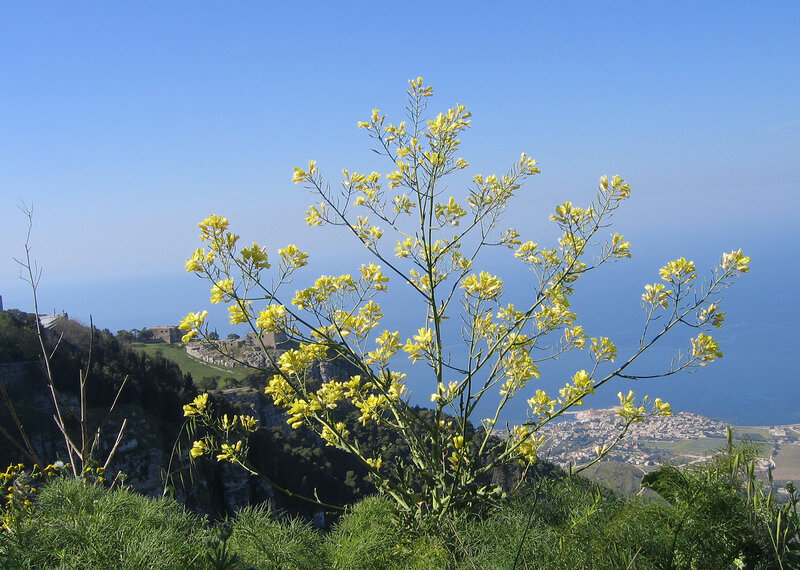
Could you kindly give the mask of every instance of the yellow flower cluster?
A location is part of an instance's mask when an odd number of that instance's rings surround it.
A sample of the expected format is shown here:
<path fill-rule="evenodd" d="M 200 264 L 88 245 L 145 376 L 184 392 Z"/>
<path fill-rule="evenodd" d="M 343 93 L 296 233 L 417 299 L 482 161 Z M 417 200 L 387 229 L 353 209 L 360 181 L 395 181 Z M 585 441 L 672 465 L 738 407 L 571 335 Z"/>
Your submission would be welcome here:
<path fill-rule="evenodd" d="M 324 275 L 316 279 L 313 286 L 296 292 L 292 304 L 299 309 L 310 309 L 322 304 L 335 295 L 341 296 L 347 293 L 356 292 L 356 287 L 355 280 L 348 274 L 337 276 L 328 276 Z"/>
<path fill-rule="evenodd" d="M 267 306 L 264 310 L 259 311 L 258 317 L 255 322 L 257 327 L 264 332 L 274 332 L 285 329 L 287 324 L 286 317 L 286 307 L 279 304 L 272 304 Z"/>
<path fill-rule="evenodd" d="M 192 448 L 188 451 L 191 458 L 195 459 L 204 455 L 210 451 L 210 447 L 205 440 L 198 440 L 193 442 Z"/>
<path fill-rule="evenodd" d="M 451 226 L 458 226 L 460 218 L 466 215 L 466 212 L 461 205 L 456 202 L 454 197 L 451 196 L 446 204 L 437 203 L 434 210 L 435 216 L 439 224 Z"/>
<path fill-rule="evenodd" d="M 234 294 L 234 281 L 231 279 L 224 279 L 214 284 L 211 289 L 211 294 L 210 301 L 215 304 L 229 300 Z"/>
<path fill-rule="evenodd" d="M 367 247 L 371 247 L 375 245 L 384 234 L 384 230 L 377 226 L 370 225 L 370 221 L 369 216 L 359 216 L 357 218 L 357 224 L 350 226 L 353 231 L 364 244 Z"/>
<path fill-rule="evenodd" d="M 749 265 L 751 261 L 751 257 L 744 256 L 741 249 L 723 254 L 721 266 L 723 270 L 727 271 L 732 269 L 741 273 L 745 273 L 749 271 Z"/>
<path fill-rule="evenodd" d="M 207 410 L 209 396 L 208 392 L 203 394 L 199 395 L 189 404 L 183 406 L 184 414 L 185 417 L 190 416 L 196 416 L 201 414 Z"/>
<path fill-rule="evenodd" d="M 597 362 L 613 362 L 617 355 L 617 347 L 609 338 L 605 337 L 593 338 L 592 337 L 590 349 L 594 354 Z"/>
<path fill-rule="evenodd" d="M 226 414 L 224 414 L 220 422 L 220 427 L 227 432 L 236 429 L 243 429 L 247 432 L 255 432 L 258 428 L 257 426 L 258 420 L 252 416 L 246 415 L 234 415 L 231 417 Z"/>
<path fill-rule="evenodd" d="M 238 324 L 248 322 L 252 319 L 253 315 L 251 309 L 252 305 L 252 301 L 246 300 L 237 300 L 227 308 L 229 316 L 229 322 L 232 324 Z"/>
<path fill-rule="evenodd" d="M 407 339 L 406 343 L 403 347 L 404 351 L 409 354 L 409 358 L 413 363 L 429 354 L 433 351 L 433 330 L 426 327 L 418 329 L 418 334 L 413 335 L 413 339 Z"/>
<path fill-rule="evenodd" d="M 531 409 L 533 415 L 541 419 L 546 419 L 552 417 L 557 401 L 550 398 L 544 390 L 538 389 L 537 388 L 535 396 L 527 400 L 527 403 Z"/>
<path fill-rule="evenodd" d="M 321 438 L 326 441 L 326 445 L 331 446 L 341 445 L 342 441 L 347 439 L 350 433 L 343 422 L 337 422 L 331 427 L 327 425 L 324 425 L 320 434 Z"/>
<path fill-rule="evenodd" d="M 467 290 L 465 295 L 487 300 L 492 300 L 496 299 L 502 294 L 503 288 L 503 283 L 502 279 L 485 271 L 482 271 L 478 274 L 472 274 L 466 277 L 462 283 L 461 288 Z"/>
<path fill-rule="evenodd" d="M 678 259 L 670 262 L 658 271 L 662 279 L 674 285 L 682 284 L 686 284 L 693 280 L 697 277 L 694 263 L 682 257 Z"/>
<path fill-rule="evenodd" d="M 301 376 L 312 363 L 325 357 L 327 350 L 327 346 L 317 343 L 302 343 L 298 349 L 290 349 L 282 353 L 279 357 L 277 362 L 280 370 L 285 374 L 297 376 Z"/>
<path fill-rule="evenodd" d="M 243 448 L 243 441 L 239 440 L 234 444 L 229 444 L 225 443 L 221 445 L 220 453 L 216 457 L 218 461 L 228 461 L 233 463 L 238 461 Z"/>
<path fill-rule="evenodd" d="M 516 426 L 512 429 L 511 438 L 514 444 L 517 445 L 516 451 L 521 457 L 520 464 L 533 464 L 537 459 L 539 450 L 545 442 L 545 436 L 536 436 L 532 427 L 525 425 L 520 426 Z"/>
<path fill-rule="evenodd" d="M 606 196 L 611 200 L 617 202 L 629 198 L 631 190 L 629 185 L 617 175 L 613 175 L 610 185 L 607 176 L 602 176 L 599 183 L 599 190 L 601 194 Z"/>
<path fill-rule="evenodd" d="M 711 336 L 701 333 L 696 338 L 690 339 L 692 348 L 691 355 L 692 360 L 699 361 L 699 366 L 705 366 L 709 363 L 723 356 L 718 344 Z"/>
<path fill-rule="evenodd" d="M 430 398 L 431 402 L 439 402 L 444 405 L 450 402 L 461 393 L 459 382 L 454 381 L 450 381 L 448 385 L 440 382 L 437 386 L 437 392 L 432 394 Z"/>
<path fill-rule="evenodd" d="M 281 260 L 281 269 L 286 272 L 289 273 L 299 268 L 307 265 L 308 254 L 299 250 L 295 244 L 289 244 L 285 248 L 277 250 Z"/>
<path fill-rule="evenodd" d="M 204 310 L 196 313 L 189 313 L 180 323 L 178 328 L 187 332 L 182 338 L 182 343 L 188 343 L 190 340 L 198 335 L 208 315 L 208 311 Z"/>
<path fill-rule="evenodd" d="M 389 359 L 402 348 L 398 331 L 391 332 L 385 330 L 382 334 L 375 339 L 378 348 L 367 353 L 364 357 L 364 362 L 369 365 L 378 365 L 384 368 L 388 363 Z"/>
<path fill-rule="evenodd" d="M 313 160 L 309 160 L 308 165 L 308 169 L 304 170 L 298 167 L 294 167 L 293 173 L 293 177 L 292 181 L 296 184 L 303 182 L 308 182 L 317 174 L 318 170 L 316 166 L 316 162 Z"/>
<path fill-rule="evenodd" d="M 698 315 L 698 324 L 709 324 L 717 328 L 723 327 L 723 322 L 725 318 L 725 312 L 720 311 L 718 304 L 712 303 L 701 309 Z"/>
<path fill-rule="evenodd" d="M 306 213 L 305 221 L 309 227 L 317 226 L 321 226 L 326 215 L 326 204 L 321 202 L 318 206 L 314 205 L 310 206 Z"/>
<path fill-rule="evenodd" d="M 201 272 L 204 268 L 206 266 L 212 263 L 216 258 L 216 254 L 212 251 L 207 252 L 202 248 L 198 248 L 193 253 L 191 257 L 187 259 L 185 265 L 187 272 Z"/>
<path fill-rule="evenodd" d="M 665 290 L 665 286 L 663 283 L 645 284 L 645 292 L 642 296 L 642 301 L 653 309 L 657 306 L 664 308 L 668 307 L 671 291 Z"/>
<path fill-rule="evenodd" d="M 241 260 L 245 267 L 250 267 L 256 270 L 267 269 L 271 266 L 268 261 L 268 257 L 265 246 L 260 246 L 255 242 L 253 242 L 252 246 L 243 248 L 241 251 Z"/>
<path fill-rule="evenodd" d="M 571 202 L 567 201 L 556 207 L 554 214 L 550 215 L 549 219 L 556 222 L 562 226 L 575 226 L 587 219 L 592 219 L 595 215 L 593 208 L 583 208 L 573 205 Z"/>
<path fill-rule="evenodd" d="M 627 421 L 638 422 L 643 422 L 646 411 L 644 405 L 638 406 L 636 405 L 634 392 L 631 389 L 626 396 L 621 392 L 618 393 L 618 397 L 620 401 L 620 408 L 615 412 Z"/>
<path fill-rule="evenodd" d="M 511 397 L 522 389 L 530 379 L 541 377 L 537 367 L 529 353 L 532 346 L 532 340 L 526 336 L 514 333 L 510 333 L 506 342 L 511 348 L 501 362 L 501 367 L 507 380 L 501 386 L 500 394 Z"/>
<path fill-rule="evenodd" d="M 377 291 L 386 291 L 387 289 L 386 283 L 390 280 L 381 272 L 381 267 L 372 263 L 361 265 L 361 281 L 369 287 Z"/>
<path fill-rule="evenodd" d="M 650 399 L 649 396 L 645 395 L 641 405 L 636 406 L 634 393 L 631 389 L 626 396 L 621 392 L 617 393 L 620 401 L 620 408 L 615 412 L 627 421 L 636 422 L 642 422 L 646 417 L 653 416 L 671 416 L 673 412 L 669 403 L 663 402 L 660 398 L 656 398 L 653 403 L 651 414 L 646 414 L 646 407 Z"/>

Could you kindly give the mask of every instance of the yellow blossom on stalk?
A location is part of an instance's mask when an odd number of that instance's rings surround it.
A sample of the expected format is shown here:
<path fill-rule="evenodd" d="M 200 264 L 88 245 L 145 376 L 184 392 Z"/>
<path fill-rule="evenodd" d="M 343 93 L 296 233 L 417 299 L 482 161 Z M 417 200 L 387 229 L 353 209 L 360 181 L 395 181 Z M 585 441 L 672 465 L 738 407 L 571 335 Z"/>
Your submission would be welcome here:
<path fill-rule="evenodd" d="M 278 359 L 278 365 L 281 372 L 288 374 L 301 375 L 305 369 L 315 361 L 324 357 L 328 348 L 324 345 L 316 343 L 304 343 L 297 349 L 290 349 L 280 355 Z"/>
<path fill-rule="evenodd" d="M 265 394 L 272 396 L 275 403 L 279 405 L 289 404 L 294 398 L 295 394 L 287 380 L 279 374 L 275 374 L 268 384 L 265 388 Z"/>
<path fill-rule="evenodd" d="M 600 178 L 599 189 L 602 194 L 608 194 L 614 201 L 618 201 L 626 199 L 630 197 L 630 186 L 626 184 L 624 179 L 621 179 L 618 175 L 614 175 L 609 186 L 609 180 L 607 176 L 603 176 Z"/>
<path fill-rule="evenodd" d="M 538 245 L 532 241 L 528 241 L 520 244 L 514 255 L 520 259 L 527 263 L 539 264 L 541 261 L 537 254 L 538 249 Z"/>
<path fill-rule="evenodd" d="M 491 300 L 497 298 L 502 292 L 503 283 L 502 279 L 482 270 L 479 274 L 472 274 L 465 278 L 460 288 L 465 289 L 468 295 Z"/>
<path fill-rule="evenodd" d="M 592 337 L 590 349 L 595 355 L 595 357 L 598 362 L 607 361 L 613 362 L 617 355 L 617 348 L 609 338 L 605 337 L 593 338 Z"/>
<path fill-rule="evenodd" d="M 551 416 L 554 410 L 556 404 L 556 400 L 551 399 L 544 390 L 538 389 L 537 388 L 535 396 L 527 400 L 527 402 L 533 414 L 541 418 L 547 418 Z"/>
<path fill-rule="evenodd" d="M 362 413 L 360 417 L 358 418 L 362 425 L 366 425 L 367 420 L 372 420 L 377 421 L 386 404 L 386 398 L 381 395 L 369 394 L 365 399 L 354 399 L 353 403 Z"/>
<path fill-rule="evenodd" d="M 564 333 L 564 341 L 566 344 L 576 348 L 582 349 L 584 348 L 587 337 L 582 326 L 578 325 L 570 328 L 565 328 Z"/>
<path fill-rule="evenodd" d="M 459 435 L 452 438 L 453 446 L 458 450 L 462 449 L 464 446 L 465 440 L 464 442 L 464 437 L 463 435 Z"/>
<path fill-rule="evenodd" d="M 252 246 L 243 248 L 241 251 L 241 256 L 243 264 L 249 264 L 258 269 L 267 269 L 271 266 L 268 261 L 268 255 L 265 246 L 260 246 L 255 242 L 253 242 Z"/>
<path fill-rule="evenodd" d="M 403 348 L 403 350 L 409 354 L 409 359 L 415 362 L 424 356 L 424 354 L 428 352 L 433 341 L 433 331 L 428 328 L 420 328 L 417 334 L 413 336 L 413 341 L 409 338 Z"/>
<path fill-rule="evenodd" d="M 391 332 L 385 330 L 380 336 L 375 339 L 376 344 L 378 344 L 378 348 L 365 354 L 364 362 L 371 365 L 381 363 L 386 364 L 391 357 L 403 347 L 399 338 L 399 331 Z"/>
<path fill-rule="evenodd" d="M 309 227 L 317 226 L 321 226 L 323 221 L 323 217 L 325 213 L 326 208 L 324 203 L 321 203 L 318 208 L 316 205 L 311 205 L 307 211 L 305 221 Z"/>
<path fill-rule="evenodd" d="M 224 279 L 214 284 L 211 289 L 211 295 L 210 299 L 211 303 L 217 304 L 230 298 L 234 292 L 234 281 L 231 279 Z"/>
<path fill-rule="evenodd" d="M 271 304 L 265 309 L 259 312 L 258 316 L 255 323 L 258 328 L 265 332 L 275 332 L 282 329 L 285 326 L 286 310 L 285 306 L 278 304 Z"/>
<path fill-rule="evenodd" d="M 634 393 L 631 389 L 626 396 L 621 392 L 618 393 L 618 397 L 620 401 L 620 408 L 615 412 L 626 420 L 636 422 L 642 422 L 646 411 L 644 406 L 636 406 Z"/>
<path fill-rule="evenodd" d="M 507 379 L 503 384 L 499 393 L 502 395 L 507 395 L 512 396 L 522 389 L 531 378 L 538 378 L 540 374 L 529 353 L 525 350 L 519 350 L 515 349 L 510 351 L 506 358 L 504 358 L 502 364 L 505 375 Z"/>
<path fill-rule="evenodd" d="M 223 430 L 228 431 L 233 427 L 238 424 L 238 415 L 234 415 L 232 419 L 227 415 L 229 414 L 224 414 L 220 424 Z"/>
<path fill-rule="evenodd" d="M 642 296 L 642 301 L 654 307 L 657 305 L 667 309 L 671 291 L 665 290 L 665 286 L 663 283 L 645 284 L 645 292 Z"/>
<path fill-rule="evenodd" d="M 692 358 L 700 361 L 699 366 L 705 366 L 709 363 L 719 358 L 723 358 L 723 354 L 719 348 L 717 341 L 708 335 L 701 333 L 695 338 L 691 339 L 692 351 Z"/>
<path fill-rule="evenodd" d="M 185 265 L 187 272 L 197 272 L 202 271 L 203 265 L 206 261 L 206 253 L 204 249 L 198 248 L 193 253 L 191 257 L 187 259 Z M 208 261 L 213 261 L 213 257 Z"/>
<path fill-rule="evenodd" d="M 202 221 L 198 225 L 201 231 L 201 238 L 205 240 L 211 237 L 219 237 L 224 233 L 228 226 L 228 219 L 223 217 L 211 214 L 212 215 Z"/>
<path fill-rule="evenodd" d="M 660 398 L 656 398 L 654 402 L 654 411 L 657 415 L 664 416 L 671 416 L 673 413 L 670 404 L 662 401 Z"/>
<path fill-rule="evenodd" d="M 372 263 L 361 265 L 361 279 L 364 283 L 378 291 L 386 291 L 388 287 L 384 284 L 390 280 L 382 274 L 381 267 Z"/>
<path fill-rule="evenodd" d="M 335 446 L 342 440 L 346 439 L 350 433 L 343 422 L 337 422 L 333 427 L 333 429 L 327 425 L 323 425 L 320 435 L 326 442 L 326 445 L 331 446 Z"/>
<path fill-rule="evenodd" d="M 525 463 L 530 464 L 534 463 L 537 459 L 538 452 L 545 440 L 545 436 L 536 436 L 530 426 L 515 426 L 512 431 L 511 435 L 512 439 L 518 446 L 516 450 L 521 457 L 521 462 L 524 466 Z"/>
<path fill-rule="evenodd" d="M 670 262 L 659 270 L 659 274 L 663 280 L 673 284 L 680 284 L 689 282 L 697 277 L 694 263 L 682 257 L 678 259 Z"/>
<path fill-rule="evenodd" d="M 389 401 L 396 402 L 401 399 L 402 396 L 406 394 L 407 389 L 404 381 L 406 374 L 393 371 L 388 373 L 383 369 L 380 374 L 380 378 L 383 385 L 390 384 L 385 397 Z"/>
<path fill-rule="evenodd" d="M 365 461 L 366 463 L 375 469 L 378 470 L 382 467 L 382 458 L 372 459 L 374 458 L 366 458 Z"/>
<path fill-rule="evenodd" d="M 237 456 L 241 452 L 243 445 L 242 439 L 240 440 L 234 445 L 226 444 L 222 444 L 221 449 L 221 453 L 217 455 L 217 461 L 225 461 L 236 462 Z"/>
<path fill-rule="evenodd" d="M 200 440 L 198 441 L 194 441 L 192 447 L 189 452 L 190 457 L 195 458 L 199 457 L 203 455 L 210 450 L 205 441 Z"/>
<path fill-rule="evenodd" d="M 575 387 L 589 394 L 594 394 L 593 380 L 586 370 L 580 370 L 572 377 L 572 381 Z"/>
<path fill-rule="evenodd" d="M 248 322 L 251 317 L 250 307 L 252 306 L 252 301 L 241 301 L 241 300 L 234 303 L 227 308 L 229 315 L 229 322 L 232 324 L 238 324 Z"/>
<path fill-rule="evenodd" d="M 616 258 L 631 258 L 630 248 L 631 246 L 630 242 L 624 240 L 623 236 L 617 233 L 612 234 L 610 246 L 611 248 L 610 255 Z"/>
<path fill-rule="evenodd" d="M 280 255 L 283 268 L 289 271 L 292 271 L 296 269 L 307 265 L 308 254 L 299 250 L 295 244 L 289 244 L 285 248 L 277 250 L 279 255 Z"/>
<path fill-rule="evenodd" d="M 208 392 L 203 394 L 199 395 L 189 404 L 183 406 L 184 416 L 194 416 L 205 410 L 207 406 L 209 396 Z"/>
<path fill-rule="evenodd" d="M 744 256 L 741 249 L 727 253 L 723 253 L 721 266 L 723 270 L 727 270 L 733 267 L 737 272 L 745 273 L 749 271 L 749 265 L 752 259 L 748 256 Z"/>
<path fill-rule="evenodd" d="M 458 392 L 459 383 L 455 381 L 450 381 L 448 385 L 446 385 L 442 382 L 437 384 L 437 392 L 431 395 L 431 402 L 443 402 L 444 404 L 449 403 Z"/>
<path fill-rule="evenodd" d="M 246 415 L 239 416 L 239 420 L 241 427 L 248 431 L 253 432 L 257 431 L 258 427 L 257 426 L 258 420 L 252 416 Z"/>
<path fill-rule="evenodd" d="M 698 317 L 699 324 L 710 324 L 715 327 L 718 328 L 722 327 L 725 319 L 725 312 L 719 311 L 719 306 L 714 303 L 712 303 L 700 310 Z"/>
<path fill-rule="evenodd" d="M 581 399 L 585 396 L 585 392 L 572 384 L 566 383 L 564 387 L 559 390 L 560 397 L 558 403 L 563 405 L 568 404 L 578 406 L 582 406 L 584 401 Z"/>
<path fill-rule="evenodd" d="M 293 172 L 293 183 L 297 184 L 302 182 L 309 181 L 318 170 L 316 166 L 316 162 L 313 160 L 309 160 L 308 165 L 308 169 L 309 170 L 305 171 L 298 167 L 294 167 Z"/>
<path fill-rule="evenodd" d="M 208 315 L 208 311 L 205 310 L 197 313 L 189 313 L 180 323 L 178 328 L 181 330 L 188 331 L 182 338 L 182 343 L 187 343 L 197 335 L 205 320 Z"/>

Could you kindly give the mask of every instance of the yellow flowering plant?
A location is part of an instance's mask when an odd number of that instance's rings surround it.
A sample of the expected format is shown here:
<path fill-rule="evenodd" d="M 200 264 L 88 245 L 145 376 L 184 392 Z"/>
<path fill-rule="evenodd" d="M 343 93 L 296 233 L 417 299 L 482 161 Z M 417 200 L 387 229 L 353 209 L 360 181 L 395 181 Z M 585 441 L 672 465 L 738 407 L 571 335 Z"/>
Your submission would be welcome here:
<path fill-rule="evenodd" d="M 462 135 L 470 126 L 471 114 L 460 104 L 427 120 L 427 103 L 434 91 L 419 78 L 409 81 L 407 119 L 395 125 L 375 108 L 367 121 L 357 123 L 374 140 L 375 150 L 389 161 L 389 173 L 343 171 L 340 186 L 334 190 L 323 177 L 314 161 L 294 169 L 293 182 L 309 189 L 318 201 L 305 213 L 308 226 L 337 226 L 354 237 L 372 258 L 357 273 L 320 277 L 305 288 L 290 290 L 296 271 L 308 263 L 308 255 L 292 244 L 278 250 L 276 266 L 271 268 L 265 248 L 257 244 L 240 250 L 226 218 L 213 215 L 199 224 L 204 247 L 193 252 L 185 267 L 211 282 L 211 302 L 227 303 L 231 324 L 246 324 L 259 340 L 267 333 L 281 333 L 292 342 L 279 354 L 261 345 L 273 375 L 265 391 L 285 410 L 291 427 L 311 427 L 326 442 L 358 457 L 379 488 L 393 497 L 402 511 L 419 518 L 439 517 L 452 510 L 479 509 L 500 492 L 485 481 L 491 469 L 517 461 L 532 465 L 545 441 L 538 430 L 615 379 L 664 376 L 709 363 L 722 355 L 715 340 L 704 331 L 691 338 L 688 352 L 678 355 L 666 369 L 644 377 L 630 372 L 632 363 L 670 331 L 683 326 L 705 330 L 722 325 L 719 294 L 738 275 L 748 271 L 750 259 L 739 250 L 727 254 L 701 286 L 693 263 L 681 257 L 658 271 L 661 281 L 644 287 L 645 322 L 638 347 L 624 358 L 610 337 L 588 338 L 569 301 L 577 281 L 596 267 L 630 257 L 630 244 L 619 234 L 601 235 L 618 207 L 630 196 L 630 187 L 620 176 L 601 177 L 595 199 L 585 208 L 565 201 L 549 216 L 561 233 L 551 248 L 523 238 L 518 230 L 501 226 L 503 215 L 524 182 L 541 171 L 536 161 L 524 153 L 503 175 L 473 175 L 470 187 L 459 196 L 447 193 L 447 177 L 469 167 L 458 154 Z M 409 446 L 408 458 L 369 457 L 334 412 L 345 401 L 359 409 L 361 423 L 374 422 L 397 432 Z M 521 307 L 504 301 L 507 286 L 501 276 L 474 267 L 486 252 L 497 246 L 509 249 L 518 263 L 530 270 L 530 296 Z M 406 287 L 421 305 L 419 324 L 406 333 L 381 327 L 384 313 L 379 301 L 390 287 Z M 594 447 L 598 460 L 607 454 L 631 426 L 651 416 L 672 414 L 668 403 L 631 393 L 619 395 L 620 436 L 614 441 Z M 589 351 L 593 366 L 577 371 L 556 394 L 548 394 L 538 383 L 541 363 L 573 350 Z M 410 388 L 397 363 L 405 358 L 427 372 L 433 414 L 421 414 L 410 402 Z M 219 460 L 239 462 L 247 443 L 199 441 L 192 446 L 191 456 L 216 455 Z M 345 361 L 356 373 L 319 384 L 311 382 L 311 368 L 316 362 Z M 506 437 L 495 437 L 495 426 L 507 424 L 507 405 L 517 396 L 528 400 L 528 419 L 508 429 Z M 207 337 L 206 311 L 190 313 L 181 324 L 185 342 L 198 335 Z M 454 335 L 465 343 L 461 361 L 445 350 Z M 198 400 L 184 408 L 188 415 L 205 415 Z M 477 415 L 489 402 L 493 412 L 480 420 Z M 425 387 L 422 371 L 414 387 Z"/>

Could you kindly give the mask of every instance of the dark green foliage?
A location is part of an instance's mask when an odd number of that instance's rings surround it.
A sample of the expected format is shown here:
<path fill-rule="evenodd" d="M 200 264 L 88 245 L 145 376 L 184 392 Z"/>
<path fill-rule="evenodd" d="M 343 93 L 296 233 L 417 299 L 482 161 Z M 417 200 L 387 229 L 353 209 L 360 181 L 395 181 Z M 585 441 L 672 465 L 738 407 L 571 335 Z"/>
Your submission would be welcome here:
<path fill-rule="evenodd" d="M 35 330 L 35 323 L 33 315 L 14 310 L 0 311 L 0 364 L 15 362 L 38 361 L 40 357 L 40 347 Z"/>
<path fill-rule="evenodd" d="M 394 504 L 385 497 L 373 496 L 365 499 L 353 506 L 352 510 L 339 521 L 328 538 L 331 563 L 331 568 L 347 570 L 424 568 L 437 569 L 446 568 L 452 557 L 443 538 L 433 533 L 410 533 L 404 530 L 396 513 Z"/>
<path fill-rule="evenodd" d="M 297 517 L 279 518 L 263 507 L 244 508 L 237 513 L 233 522 L 233 533 L 227 543 L 232 551 L 239 555 L 245 564 L 250 564 L 262 570 L 278 569 L 293 570 L 301 570 L 313 568 L 327 568 L 331 566 L 324 548 L 324 538 L 307 523 Z"/>
<path fill-rule="evenodd" d="M 36 508 L 32 514 L 20 520 L 13 530 L 0 536 L 0 565 L 4 568 L 54 568 L 85 569 L 108 568 L 120 569 L 197 568 L 197 562 L 204 554 L 206 534 L 199 518 L 187 513 L 178 503 L 164 499 L 150 499 L 122 490 L 112 492 L 77 481 L 64 479 L 51 482 L 40 492 Z"/>

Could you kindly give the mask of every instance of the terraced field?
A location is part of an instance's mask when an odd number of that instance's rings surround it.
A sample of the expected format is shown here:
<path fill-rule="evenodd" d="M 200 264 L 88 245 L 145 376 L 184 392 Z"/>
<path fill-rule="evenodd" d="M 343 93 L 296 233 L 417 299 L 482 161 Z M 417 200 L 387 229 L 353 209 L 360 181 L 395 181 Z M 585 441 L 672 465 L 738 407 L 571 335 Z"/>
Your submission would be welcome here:
<path fill-rule="evenodd" d="M 189 373 L 196 381 L 201 379 L 217 377 L 228 378 L 232 378 L 238 381 L 243 379 L 249 374 L 248 370 L 240 368 L 231 368 L 220 366 L 212 366 L 188 356 L 183 346 L 174 345 L 170 345 L 162 343 L 132 343 L 133 348 L 152 355 L 161 354 L 166 358 L 178 364 L 184 374 Z"/>

